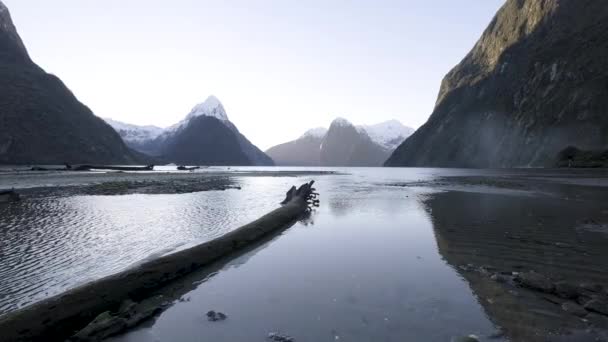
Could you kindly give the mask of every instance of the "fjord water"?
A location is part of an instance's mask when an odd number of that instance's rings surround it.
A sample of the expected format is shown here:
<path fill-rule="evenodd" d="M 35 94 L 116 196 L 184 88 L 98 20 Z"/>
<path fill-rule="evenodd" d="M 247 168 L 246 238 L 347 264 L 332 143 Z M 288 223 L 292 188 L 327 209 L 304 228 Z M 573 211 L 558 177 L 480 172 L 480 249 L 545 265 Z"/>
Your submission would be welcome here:
<path fill-rule="evenodd" d="M 506 310 L 498 310 L 491 304 L 511 299 L 488 290 L 492 285 L 461 272 L 459 265 L 470 263 L 503 266 L 531 266 L 565 271 L 565 276 L 580 276 L 599 281 L 606 280 L 608 260 L 605 247 L 608 216 L 605 182 L 594 183 L 605 174 L 578 175 L 567 172 L 415 169 L 352 169 L 336 169 L 340 174 L 314 176 L 322 205 L 307 219 L 230 260 L 219 263 L 211 274 L 202 272 L 183 279 L 167 297 L 174 304 L 155 320 L 115 340 L 120 341 L 263 341 L 269 332 L 285 332 L 300 341 L 396 341 L 409 340 L 444 341 L 471 334 L 501 340 L 499 330 L 520 329 L 525 336 L 527 327 L 517 318 L 527 312 L 505 304 Z M 21 203 L 0 207 L 0 225 L 3 235 L 0 270 L 1 307 L 4 312 L 80 284 L 121 270 L 147 258 L 153 258 L 215 237 L 254 219 L 276 207 L 289 186 L 311 180 L 311 176 L 280 177 L 263 175 L 277 168 L 237 168 L 229 177 L 243 189 L 174 195 L 81 196 L 27 199 Z M 481 176 L 499 180 L 514 175 L 553 184 L 551 193 L 543 193 L 523 187 L 515 190 L 478 184 L 463 186 L 442 183 L 445 178 Z M 529 233 L 547 241 L 546 245 L 522 247 L 505 243 L 505 232 L 523 236 Z M 584 241 L 585 254 L 556 248 L 553 241 Z M 204 314 L 210 310 L 225 312 L 230 318 L 222 322 L 208 322 Z M 525 316 L 537 325 L 549 325 L 542 314 Z M 259 171 L 258 177 L 241 176 L 241 172 Z"/>

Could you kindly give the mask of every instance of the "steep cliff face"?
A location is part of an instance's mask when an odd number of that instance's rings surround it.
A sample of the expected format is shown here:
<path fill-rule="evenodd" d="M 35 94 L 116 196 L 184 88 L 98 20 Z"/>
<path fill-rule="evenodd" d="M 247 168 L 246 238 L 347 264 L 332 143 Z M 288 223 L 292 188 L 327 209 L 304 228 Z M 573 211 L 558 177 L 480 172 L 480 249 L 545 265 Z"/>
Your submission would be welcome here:
<path fill-rule="evenodd" d="M 80 103 L 60 79 L 47 73 L 32 62 L 14 26 L 7 8 L 0 0 L 0 163 L 9 164 L 20 164 L 37 163 L 41 164 L 78 163 L 114 163 L 118 164 L 138 162 L 138 157 L 127 148 L 117 133 L 101 119 L 96 117 L 87 107 Z"/>
<path fill-rule="evenodd" d="M 608 7 L 603 0 L 509 0 L 499 11 L 470 53 L 443 79 L 435 109 L 427 123 L 403 143 L 386 162 L 387 166 L 503 167 L 530 166 L 547 166 L 553 163 L 558 153 L 569 145 L 591 150 L 605 149 L 608 145 L 608 19 Z"/>

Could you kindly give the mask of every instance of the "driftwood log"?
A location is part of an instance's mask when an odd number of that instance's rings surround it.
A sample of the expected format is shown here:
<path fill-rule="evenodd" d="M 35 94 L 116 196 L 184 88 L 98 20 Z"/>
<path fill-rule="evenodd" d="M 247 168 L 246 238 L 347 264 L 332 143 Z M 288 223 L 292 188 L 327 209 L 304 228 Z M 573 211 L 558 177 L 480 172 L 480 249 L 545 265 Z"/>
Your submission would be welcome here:
<path fill-rule="evenodd" d="M 290 191 L 281 207 L 248 224 L 220 237 L 197 246 L 144 263 L 134 268 L 92 282 L 0 317 L 1 341 L 64 341 L 85 328 L 94 320 L 98 320 L 109 312 L 130 311 L 135 302 L 154 301 L 154 298 L 148 298 L 154 291 L 185 275 L 209 265 L 215 261 L 240 250 L 270 234 L 275 233 L 292 225 L 310 210 L 310 203 L 316 195 L 312 187 L 314 180 Z"/>
<path fill-rule="evenodd" d="M 16 191 L 12 190 L 0 190 L 0 203 L 15 202 L 20 200 L 20 196 L 19 195 Z"/>
<path fill-rule="evenodd" d="M 182 171 L 193 171 L 201 168 L 200 166 L 188 167 L 181 165 L 177 167 L 177 170 Z"/>
<path fill-rule="evenodd" d="M 154 170 L 154 165 L 149 165 L 141 167 L 135 166 L 120 166 L 98 165 L 83 165 L 73 166 L 66 163 L 66 170 L 71 171 L 89 171 L 93 169 L 99 170 L 120 171 L 150 171 Z"/>

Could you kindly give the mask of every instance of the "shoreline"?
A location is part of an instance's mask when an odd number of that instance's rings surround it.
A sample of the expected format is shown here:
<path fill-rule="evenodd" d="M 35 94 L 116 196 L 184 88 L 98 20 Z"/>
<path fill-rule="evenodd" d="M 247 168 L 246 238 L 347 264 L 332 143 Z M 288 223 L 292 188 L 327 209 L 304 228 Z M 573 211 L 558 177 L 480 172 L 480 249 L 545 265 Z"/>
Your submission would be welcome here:
<path fill-rule="evenodd" d="M 274 232 L 286 229 L 292 225 L 310 209 L 308 201 L 313 194 L 312 182 L 303 184 L 297 191 L 289 190 L 294 196 L 288 196 L 289 201 L 282 206 L 256 220 L 218 238 L 202 244 L 137 266 L 133 268 L 84 285 L 16 311 L 0 316 L 0 330 L 4 331 L 3 337 L 5 341 L 45 341 L 64 340 L 71 337 L 75 331 L 79 331 L 88 326 L 89 321 L 93 323 L 93 327 L 83 332 L 84 336 L 77 336 L 76 340 L 98 340 L 119 332 L 112 329 L 129 327 L 120 314 L 125 314 L 136 324 L 156 313 L 164 307 L 164 301 L 157 297 L 148 297 L 152 292 L 188 274 L 201 269 L 224 257 L 249 245 Z M 118 316 L 110 313 L 119 311 Z"/>
<path fill-rule="evenodd" d="M 0 172 L 0 189 L 13 189 L 27 196 L 41 197 L 52 196 L 94 195 L 162 194 L 179 194 L 215 190 L 241 189 L 234 178 L 241 177 L 309 177 L 333 175 L 340 174 L 334 171 L 243 171 L 245 172 L 217 170 L 218 171 L 192 172 L 45 172 Z"/>

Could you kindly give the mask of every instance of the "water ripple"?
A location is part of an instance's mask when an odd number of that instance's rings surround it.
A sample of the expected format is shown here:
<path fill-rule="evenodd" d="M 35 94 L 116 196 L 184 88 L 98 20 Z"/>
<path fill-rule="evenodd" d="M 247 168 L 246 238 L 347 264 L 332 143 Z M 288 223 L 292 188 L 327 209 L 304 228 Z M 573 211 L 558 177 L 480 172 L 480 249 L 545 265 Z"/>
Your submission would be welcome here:
<path fill-rule="evenodd" d="M 241 180 L 244 190 L 213 191 L 176 195 L 76 196 L 72 197 L 32 198 L 15 204 L 0 206 L 0 233 L 3 237 L 0 247 L 0 314 L 19 308 L 86 282 L 123 270 L 140 262 L 163 255 L 212 239 L 253 220 L 277 206 L 277 200 L 284 194 L 285 186 L 290 180 L 266 178 Z"/>

